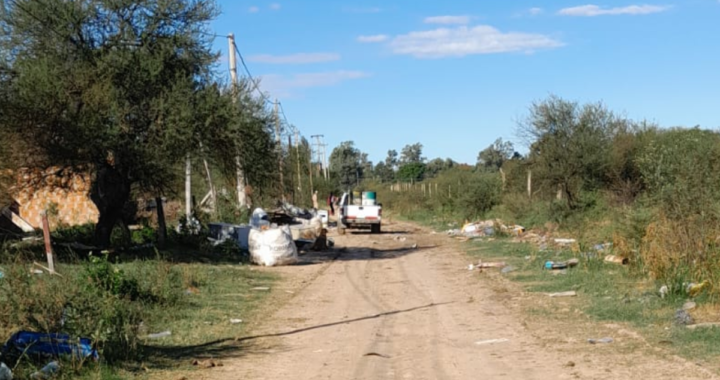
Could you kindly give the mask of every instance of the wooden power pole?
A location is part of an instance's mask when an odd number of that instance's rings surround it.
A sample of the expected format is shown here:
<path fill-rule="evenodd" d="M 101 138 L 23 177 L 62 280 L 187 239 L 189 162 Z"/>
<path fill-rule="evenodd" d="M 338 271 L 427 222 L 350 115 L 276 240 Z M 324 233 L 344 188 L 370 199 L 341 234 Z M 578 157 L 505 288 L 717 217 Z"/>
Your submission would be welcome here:
<path fill-rule="evenodd" d="M 283 162 L 283 151 L 281 137 L 281 130 L 279 114 L 279 104 L 277 99 L 275 99 L 274 108 L 274 112 L 276 135 L 276 142 L 278 147 L 279 169 L 280 191 L 282 201 L 285 200 L 284 185 Z"/>
<path fill-rule="evenodd" d="M 237 74 L 237 69 L 235 43 L 234 34 L 230 33 L 228 36 L 229 50 L 229 61 L 231 81 L 233 87 L 232 91 L 234 100 L 237 104 L 237 85 L 238 81 Z M 240 208 L 247 207 L 247 199 L 245 191 L 245 179 L 239 154 L 235 156 L 236 166 L 236 186 L 238 201 L 238 207 Z"/>

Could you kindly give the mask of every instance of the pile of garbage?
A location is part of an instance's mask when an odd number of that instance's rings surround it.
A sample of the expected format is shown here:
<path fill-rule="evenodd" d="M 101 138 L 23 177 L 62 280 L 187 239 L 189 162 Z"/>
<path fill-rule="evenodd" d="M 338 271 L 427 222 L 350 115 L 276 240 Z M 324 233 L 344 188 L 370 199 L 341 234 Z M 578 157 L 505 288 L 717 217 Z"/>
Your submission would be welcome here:
<path fill-rule="evenodd" d="M 447 231 L 447 235 L 468 238 L 476 238 L 493 236 L 497 231 L 501 231 L 502 233 L 514 236 L 519 236 L 525 233 L 525 228 L 519 225 L 505 225 L 501 220 L 487 220 L 483 221 L 465 223 L 461 229 L 451 229 Z"/>
<path fill-rule="evenodd" d="M 287 265 L 297 262 L 300 248 L 309 248 L 315 250 L 323 250 L 334 245 L 333 241 L 326 237 L 326 219 L 321 212 L 300 208 L 286 202 L 281 202 L 277 208 L 268 213 L 263 208 L 256 208 L 250 217 L 247 225 L 236 225 L 225 223 L 209 223 L 210 239 L 215 245 L 221 244 L 228 240 L 234 240 L 241 249 L 249 250 L 252 262 L 266 266 Z"/>

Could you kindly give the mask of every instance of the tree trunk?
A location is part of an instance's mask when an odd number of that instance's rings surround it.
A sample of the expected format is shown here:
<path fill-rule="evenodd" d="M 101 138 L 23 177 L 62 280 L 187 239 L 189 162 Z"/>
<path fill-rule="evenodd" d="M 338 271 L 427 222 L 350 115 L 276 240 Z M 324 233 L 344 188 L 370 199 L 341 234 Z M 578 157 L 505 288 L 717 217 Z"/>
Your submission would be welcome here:
<path fill-rule="evenodd" d="M 112 231 L 117 222 L 122 218 L 123 213 L 123 209 L 130 196 L 130 183 L 129 179 L 114 167 L 106 162 L 97 166 L 96 173 L 89 196 L 99 211 L 99 216 L 95 231 L 95 243 L 97 247 L 104 249 L 109 247 Z"/>
<path fill-rule="evenodd" d="M 167 229 L 165 219 L 163 202 L 161 197 L 156 197 L 157 212 L 158 226 L 158 245 L 160 248 L 164 248 L 167 240 Z"/>

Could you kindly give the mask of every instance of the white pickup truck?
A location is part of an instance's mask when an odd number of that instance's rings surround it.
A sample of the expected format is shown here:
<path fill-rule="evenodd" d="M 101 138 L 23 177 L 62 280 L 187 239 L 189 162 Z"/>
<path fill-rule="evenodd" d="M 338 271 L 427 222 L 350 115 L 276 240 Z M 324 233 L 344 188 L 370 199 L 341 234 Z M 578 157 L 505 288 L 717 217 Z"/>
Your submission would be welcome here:
<path fill-rule="evenodd" d="M 345 233 L 347 228 L 355 228 L 370 227 L 372 233 L 381 233 L 382 206 L 378 205 L 359 205 L 351 204 L 349 193 L 344 193 L 339 204 L 339 216 L 338 231 L 341 235 Z"/>

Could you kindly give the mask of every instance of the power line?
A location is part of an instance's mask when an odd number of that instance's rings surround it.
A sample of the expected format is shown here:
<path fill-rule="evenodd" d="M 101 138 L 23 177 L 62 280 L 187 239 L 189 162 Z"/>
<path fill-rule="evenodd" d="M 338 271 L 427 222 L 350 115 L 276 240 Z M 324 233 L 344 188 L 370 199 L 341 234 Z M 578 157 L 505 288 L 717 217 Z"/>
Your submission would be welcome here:
<path fill-rule="evenodd" d="M 259 87 L 259 84 L 254 78 L 250 72 L 241 53 L 240 53 L 239 49 L 233 40 L 233 44 L 235 48 L 235 51 L 239 58 L 244 69 L 247 74 L 250 81 L 253 85 L 255 90 L 259 93 L 264 101 L 268 103 L 273 103 L 267 96 L 267 95 L 262 92 Z"/>

